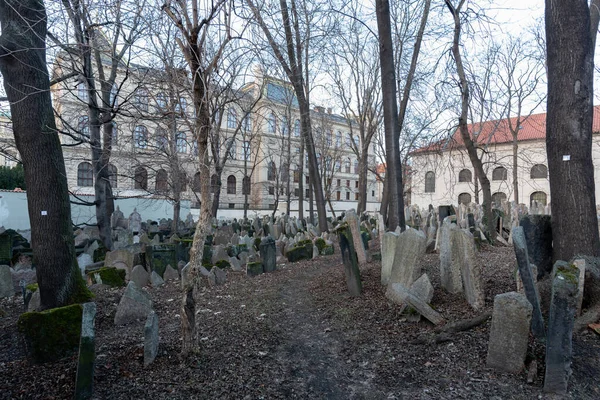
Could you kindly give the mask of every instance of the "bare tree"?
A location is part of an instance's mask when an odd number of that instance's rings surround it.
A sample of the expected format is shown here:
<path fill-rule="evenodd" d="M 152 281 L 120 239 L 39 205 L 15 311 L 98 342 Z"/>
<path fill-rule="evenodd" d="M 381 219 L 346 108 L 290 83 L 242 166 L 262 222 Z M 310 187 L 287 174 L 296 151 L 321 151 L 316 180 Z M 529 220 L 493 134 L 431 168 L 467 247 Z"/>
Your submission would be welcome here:
<path fill-rule="evenodd" d="M 182 353 L 187 354 L 197 347 L 197 330 L 195 318 L 196 306 L 195 293 L 200 289 L 201 279 L 199 271 L 201 266 L 205 239 L 211 228 L 211 209 L 210 184 L 209 143 L 210 132 L 212 124 L 210 112 L 210 97 L 214 74 L 222 61 L 223 52 L 232 39 L 231 21 L 233 2 L 229 0 L 218 0 L 205 7 L 198 0 L 186 1 L 167 1 L 163 6 L 164 11 L 169 17 L 180 33 L 176 40 L 186 60 L 191 77 L 191 91 L 196 118 L 195 131 L 197 142 L 200 174 L 206 178 L 201 180 L 201 198 L 200 213 L 190 254 L 190 261 L 187 282 L 185 286 L 182 307 L 182 332 L 183 338 Z"/>
<path fill-rule="evenodd" d="M 31 239 L 42 308 L 51 308 L 88 300 L 91 296 L 84 283 L 76 260 L 65 166 L 52 108 L 49 77 L 46 64 L 46 51 L 47 17 L 44 3 L 40 0 L 17 1 L 13 0 L 1 0 L 0 5 L 0 69 L 4 82 L 4 86 L 10 105 L 16 146 L 22 158 L 28 192 L 28 208 L 31 226 Z"/>
<path fill-rule="evenodd" d="M 252 0 L 247 0 L 253 16 L 263 32 L 276 59 L 285 72 L 294 89 L 299 106 L 302 135 L 308 156 L 308 168 L 310 180 L 316 203 L 320 231 L 328 231 L 325 204 L 313 137 L 310 113 L 309 60 L 309 52 L 314 38 L 311 30 L 316 22 L 317 13 L 308 9 L 309 4 L 305 1 L 299 2 L 292 0 L 288 4 L 287 0 L 279 0 L 279 12 L 281 16 L 281 22 L 269 26 L 264 17 L 270 15 L 272 7 L 267 7 L 266 1 L 259 6 Z M 302 207 L 302 197 L 299 202 L 299 207 Z M 280 34 L 282 27 L 283 35 Z M 312 6 L 318 7 L 318 4 Z"/>

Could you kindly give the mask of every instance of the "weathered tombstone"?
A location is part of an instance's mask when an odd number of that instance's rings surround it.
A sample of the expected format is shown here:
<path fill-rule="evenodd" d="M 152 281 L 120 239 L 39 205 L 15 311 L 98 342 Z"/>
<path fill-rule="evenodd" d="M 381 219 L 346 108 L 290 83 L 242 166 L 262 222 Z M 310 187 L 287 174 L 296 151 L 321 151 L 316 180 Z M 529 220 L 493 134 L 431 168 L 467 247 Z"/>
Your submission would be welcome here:
<path fill-rule="evenodd" d="M 276 267 L 276 253 L 275 242 L 272 237 L 269 236 L 262 240 L 259 246 L 260 250 L 260 254 L 265 274 L 266 273 L 275 271 Z"/>
<path fill-rule="evenodd" d="M 384 219 L 382 214 L 378 213 L 377 212 L 377 216 L 378 220 L 377 225 L 379 233 L 379 237 L 381 241 L 385 232 L 385 224 Z"/>
<path fill-rule="evenodd" d="M 141 226 L 142 220 L 140 215 L 134 207 L 134 211 L 130 214 L 129 219 L 129 231 L 132 233 L 137 233 L 141 231 Z"/>
<path fill-rule="evenodd" d="M 532 304 L 533 308 L 532 322 L 531 326 L 533 334 L 539 339 L 545 338 L 545 330 L 543 318 L 541 311 L 539 296 L 537 287 L 535 283 L 529 261 L 528 251 L 526 241 L 524 234 L 523 228 L 519 226 L 514 228 L 512 232 L 512 238 L 519 271 L 527 299 Z"/>
<path fill-rule="evenodd" d="M 456 213 L 453 205 L 440 205 L 438 208 L 438 216 L 440 224 L 444 221 L 446 217 L 455 215 Z"/>
<path fill-rule="evenodd" d="M 577 307 L 576 315 L 579 316 L 581 314 L 582 308 L 584 289 L 585 282 L 586 262 L 584 259 L 577 259 L 572 262 L 579 270 L 578 283 L 578 290 L 577 297 L 576 301 Z"/>
<path fill-rule="evenodd" d="M 0 265 L 0 298 L 10 297 L 14 296 L 15 292 L 13 284 L 12 276 L 10 268 L 8 265 Z"/>
<path fill-rule="evenodd" d="M 412 283 L 410 290 L 415 296 L 427 304 L 431 303 L 432 299 L 433 299 L 434 289 L 427 274 L 423 274 L 419 279 Z"/>
<path fill-rule="evenodd" d="M 146 265 L 149 267 L 150 271 L 156 271 L 162 278 L 167 265 L 177 265 L 176 246 L 172 244 L 161 244 L 159 245 L 146 246 Z"/>
<path fill-rule="evenodd" d="M 152 311 L 152 302 L 147 292 L 140 288 L 133 282 L 129 282 L 129 283 L 119 303 L 114 319 L 115 325 L 123 325 L 128 324 L 140 319 L 145 319 L 150 311 Z"/>
<path fill-rule="evenodd" d="M 75 400 L 91 399 L 93 393 L 93 389 L 95 356 L 95 329 L 94 329 L 96 310 L 96 304 L 92 302 L 82 304 L 83 308 L 81 326 L 81 334 L 80 338 L 78 364 L 76 377 Z"/>
<path fill-rule="evenodd" d="M 454 259 L 452 239 L 453 237 L 452 230 L 459 228 L 451 222 L 456 219 L 454 217 L 447 217 L 442 222 L 439 235 L 440 265 L 440 276 L 442 287 L 450 293 L 462 293 L 462 280 L 460 274 L 460 265 L 459 261 Z"/>
<path fill-rule="evenodd" d="M 350 229 L 351 237 L 353 240 L 353 247 L 354 247 L 359 265 L 364 265 L 367 261 L 366 251 L 363 244 L 361 233 L 359 227 L 359 221 L 355 211 L 352 209 L 346 212 L 346 219 L 348 226 Z"/>
<path fill-rule="evenodd" d="M 122 249 L 111 251 L 106 253 L 105 258 L 104 267 L 111 267 L 119 269 L 124 269 L 126 272 L 126 279 L 130 279 L 130 277 L 134 263 L 134 254 L 127 250 Z"/>
<path fill-rule="evenodd" d="M 356 242 L 353 238 L 352 229 L 347 224 L 338 226 L 337 231 L 339 235 L 340 250 L 345 268 L 346 281 L 348 290 L 351 296 L 360 296 L 362 289 L 362 285 L 358 261 L 357 254 L 354 248 Z M 358 244 L 362 247 L 362 242 L 359 237 Z M 357 229 L 358 225 L 356 221 Z"/>
<path fill-rule="evenodd" d="M 548 331 L 546 350 L 546 369 L 544 383 L 544 392 L 565 395 L 568 387 L 568 380 L 571 374 L 572 338 L 574 319 L 576 313 L 579 271 L 576 265 L 556 266 L 552 283 L 552 294 L 549 314 Z"/>
<path fill-rule="evenodd" d="M 124 220 L 124 215 L 120 210 L 119 206 L 117 205 L 115 210 L 113 212 L 111 218 L 111 225 L 112 229 L 113 229 L 117 228 L 120 224 L 120 220 Z"/>
<path fill-rule="evenodd" d="M 396 304 L 404 306 L 411 306 L 421 315 L 434 324 L 438 325 L 444 322 L 443 317 L 426 303 L 409 290 L 403 285 L 399 283 L 390 283 L 387 288 L 385 295 L 387 298 Z"/>
<path fill-rule="evenodd" d="M 137 286 L 141 288 L 144 287 L 149 284 L 150 280 L 150 275 L 142 265 L 136 265 L 133 269 L 131 275 L 130 281 L 133 281 Z"/>
<path fill-rule="evenodd" d="M 495 296 L 487 355 L 487 367 L 496 369 L 511 373 L 518 373 L 523 369 L 528 343 L 530 326 L 533 308 L 531 304 L 527 299 L 525 295 L 514 292 L 510 292 Z"/>
<path fill-rule="evenodd" d="M 485 294 L 481 268 L 480 264 L 477 262 L 475 242 L 473 236 L 469 231 L 460 229 L 455 234 L 455 252 L 460 252 L 462 285 L 464 294 L 467 301 L 475 310 L 479 310 L 484 306 L 485 300 Z"/>
<path fill-rule="evenodd" d="M 167 265 L 163 278 L 165 281 L 170 280 L 177 280 L 179 279 L 179 275 L 178 271 L 171 267 L 171 265 Z"/>
<path fill-rule="evenodd" d="M 392 268 L 389 280 L 389 283 L 400 283 L 408 288 L 420 275 L 420 268 L 419 263 L 421 259 L 425 254 L 426 244 L 426 238 L 423 232 L 408 228 L 398 236 Z"/>
<path fill-rule="evenodd" d="M 246 264 L 246 274 L 251 277 L 254 277 L 263 273 L 264 273 L 264 269 L 262 263 L 259 261 L 248 261 Z"/>
<path fill-rule="evenodd" d="M 211 269 L 210 273 L 214 275 L 214 281 L 215 285 L 223 285 L 226 281 L 226 272 L 222 269 L 216 266 Z"/>
<path fill-rule="evenodd" d="M 551 217 L 547 215 L 526 215 L 520 219 L 520 225 L 523 230 L 528 252 L 529 259 L 530 263 L 535 264 L 538 268 L 538 279 L 552 272 L 552 238 Z"/>
<path fill-rule="evenodd" d="M 154 287 L 164 286 L 165 282 L 161 276 L 157 274 L 157 272 L 156 271 L 152 271 L 150 278 L 151 284 Z"/>
<path fill-rule="evenodd" d="M 226 249 L 223 245 L 217 245 L 213 247 L 212 252 L 211 262 L 214 266 L 218 261 L 224 260 L 228 260 L 229 256 Z"/>
<path fill-rule="evenodd" d="M 144 328 L 144 366 L 148 366 L 153 362 L 156 357 L 158 353 L 159 339 L 159 320 L 157 315 L 154 310 L 149 312 Z"/>

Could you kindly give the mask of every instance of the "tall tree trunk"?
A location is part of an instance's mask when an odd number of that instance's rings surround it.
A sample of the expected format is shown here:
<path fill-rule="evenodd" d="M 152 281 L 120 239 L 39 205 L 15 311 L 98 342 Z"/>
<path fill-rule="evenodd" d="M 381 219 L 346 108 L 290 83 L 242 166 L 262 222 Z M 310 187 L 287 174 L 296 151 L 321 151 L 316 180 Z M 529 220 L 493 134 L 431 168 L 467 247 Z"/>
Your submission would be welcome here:
<path fill-rule="evenodd" d="M 461 93 L 461 113 L 459 117 L 459 131 L 480 184 L 483 195 L 483 205 L 486 235 L 490 241 L 494 241 L 495 237 L 493 233 L 495 229 L 492 211 L 491 187 L 490 182 L 484 170 L 482 161 L 478 156 L 476 146 L 470 136 L 467 123 L 470 97 L 469 87 L 468 85 L 460 51 L 460 38 L 461 28 L 460 13 L 465 0 L 461 0 L 456 8 L 449 0 L 444 0 L 453 17 L 454 21 L 454 34 L 452 48 L 452 52 L 456 65 Z"/>
<path fill-rule="evenodd" d="M 220 197 L 222 186 L 222 178 L 221 180 L 222 173 L 222 169 L 219 169 L 221 170 L 216 172 L 217 179 L 217 183 L 214 189 L 212 205 L 211 214 L 212 217 L 216 219 L 218 211 L 220 201 Z"/>
<path fill-rule="evenodd" d="M 299 167 L 298 165 L 299 173 L 299 177 L 298 188 L 299 192 L 298 201 L 298 219 L 304 219 L 304 166 L 305 152 L 304 139 L 302 136 L 300 139 L 300 144 Z"/>
<path fill-rule="evenodd" d="M 387 221 L 388 210 L 389 202 L 389 192 L 387 186 L 387 181 L 388 183 L 387 177 L 385 178 L 383 182 L 383 186 L 382 197 L 380 207 L 380 213 L 383 217 L 383 221 Z"/>
<path fill-rule="evenodd" d="M 368 160 L 368 149 L 363 148 L 360 155 L 358 167 L 359 169 L 358 190 L 359 188 L 359 198 L 357 206 L 357 214 L 359 215 L 366 211 L 367 189 Z"/>
<path fill-rule="evenodd" d="M 568 260 L 577 255 L 585 255 L 596 256 L 600 255 L 600 242 L 596 214 L 594 167 L 592 159 L 593 77 L 594 37 L 597 26 L 591 26 L 590 11 L 586 1 L 568 0 L 557 2 L 547 0 L 545 14 L 547 54 L 548 85 L 546 137 L 552 207 L 552 224 L 554 259 Z"/>
<path fill-rule="evenodd" d="M 513 191 L 513 197 L 515 204 L 519 204 L 519 192 L 518 169 L 518 144 L 517 135 L 513 133 L 513 138 L 512 169 Z"/>
<path fill-rule="evenodd" d="M 398 197 L 398 179 L 397 175 L 401 173 L 397 162 L 399 158 L 395 153 L 399 148 L 393 143 L 399 135 L 398 114 L 397 104 L 393 46 L 391 28 L 389 4 L 389 0 L 376 0 L 376 10 L 380 49 L 379 54 L 380 60 L 384 121 L 386 160 L 386 182 L 388 205 L 388 229 L 393 232 L 399 224 L 400 213 L 399 206 L 400 201 Z"/>
<path fill-rule="evenodd" d="M 27 187 L 28 209 L 31 226 L 31 242 L 33 250 L 33 259 L 40 291 L 42 308 L 51 308 L 88 300 L 91 296 L 84 283 L 76 259 L 65 165 L 52 109 L 49 81 L 46 63 L 45 41 L 47 25 L 46 13 L 43 0 L 0 0 L 0 24 L 2 31 L 0 38 L 0 72 L 3 76 L 5 90 L 10 104 L 15 142 L 22 159 Z"/>

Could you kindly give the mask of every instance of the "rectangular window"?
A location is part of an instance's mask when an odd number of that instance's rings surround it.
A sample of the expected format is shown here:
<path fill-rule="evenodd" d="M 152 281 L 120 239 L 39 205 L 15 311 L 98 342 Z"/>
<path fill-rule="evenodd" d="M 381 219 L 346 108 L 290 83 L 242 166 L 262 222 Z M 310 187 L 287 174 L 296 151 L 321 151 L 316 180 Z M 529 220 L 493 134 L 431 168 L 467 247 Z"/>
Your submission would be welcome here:
<path fill-rule="evenodd" d="M 359 182 L 357 181 L 355 181 L 355 188 L 358 188 L 359 186 Z"/>
<path fill-rule="evenodd" d="M 355 193 L 355 200 L 358 200 L 359 198 L 359 194 L 357 193 Z"/>
<path fill-rule="evenodd" d="M 295 197 L 299 197 L 300 195 L 300 193 L 299 188 L 295 188 L 294 191 L 294 195 Z"/>
<path fill-rule="evenodd" d="M 350 200 L 350 192 L 346 192 L 346 200 Z"/>
<path fill-rule="evenodd" d="M 337 191 L 336 194 L 336 198 L 338 201 L 341 200 L 341 192 Z"/>
<path fill-rule="evenodd" d="M 244 155 L 244 160 L 248 161 L 249 160 L 250 160 L 251 153 L 250 142 L 248 141 L 244 141 L 243 147 Z"/>
<path fill-rule="evenodd" d="M 309 194 L 309 189 L 305 189 L 305 198 L 309 198 L 310 197 Z"/>
<path fill-rule="evenodd" d="M 269 195 L 273 195 L 275 194 L 275 190 L 274 186 L 269 186 L 268 191 Z"/>
<path fill-rule="evenodd" d="M 346 185 L 349 189 L 350 187 L 350 180 L 346 180 Z"/>
<path fill-rule="evenodd" d="M 375 197 L 375 192 L 376 191 L 372 190 L 372 197 Z"/>
<path fill-rule="evenodd" d="M 230 209 L 234 209 L 235 207 L 235 203 L 230 203 L 228 204 L 229 208 Z"/>

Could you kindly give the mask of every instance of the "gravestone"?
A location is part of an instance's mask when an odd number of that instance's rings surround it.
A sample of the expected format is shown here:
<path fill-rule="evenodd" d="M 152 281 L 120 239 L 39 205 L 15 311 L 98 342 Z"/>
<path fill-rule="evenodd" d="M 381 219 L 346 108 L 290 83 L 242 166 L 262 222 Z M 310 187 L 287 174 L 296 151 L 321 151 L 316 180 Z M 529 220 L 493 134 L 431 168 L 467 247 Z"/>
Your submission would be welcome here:
<path fill-rule="evenodd" d="M 11 271 L 9 265 L 0 265 L 0 298 L 10 297 L 14 296 L 15 292 Z"/>
<path fill-rule="evenodd" d="M 425 302 L 418 297 L 403 285 L 399 283 L 390 283 L 387 288 L 385 295 L 388 299 L 395 303 L 404 307 L 409 306 L 413 308 L 421 315 L 431 322 L 436 325 L 442 324 L 444 320 L 442 316 Z"/>
<path fill-rule="evenodd" d="M 0 234 L 0 265 L 10 265 L 12 260 L 12 235 L 6 232 Z"/>
<path fill-rule="evenodd" d="M 150 271 L 156 271 L 162 278 L 167 265 L 177 265 L 176 246 L 172 244 L 161 244 L 157 245 L 147 246 L 145 255 L 146 257 L 146 264 L 149 268 Z"/>
<path fill-rule="evenodd" d="M 529 333 L 533 307 L 524 294 L 513 292 L 495 295 L 487 357 L 487 367 L 496 369 L 511 373 L 518 373 L 523 369 L 529 337 Z"/>
<path fill-rule="evenodd" d="M 276 267 L 276 253 L 275 242 L 272 237 L 269 236 L 262 240 L 259 246 L 260 250 L 260 255 L 265 273 L 271 272 L 275 271 Z"/>
<path fill-rule="evenodd" d="M 340 225 L 337 229 L 339 236 L 340 249 L 344 265 L 347 287 L 351 296 L 360 296 L 362 289 L 362 285 L 357 254 L 354 248 L 356 242 L 353 238 L 352 229 L 346 224 L 344 225 Z M 359 237 L 359 245 L 362 246 L 362 242 Z"/>
<path fill-rule="evenodd" d="M 150 280 L 150 275 L 142 265 L 136 265 L 133 269 L 131 275 L 130 281 L 134 282 L 137 286 L 141 288 L 146 286 L 149 284 Z"/>
<path fill-rule="evenodd" d="M 525 292 L 526 297 L 533 307 L 532 323 L 531 326 L 533 334 L 539 339 L 545 338 L 545 330 L 543 317 L 541 311 L 538 289 L 535 283 L 530 264 L 529 259 L 527 246 L 523 228 L 519 226 L 512 229 L 512 238 L 519 272 Z"/>
<path fill-rule="evenodd" d="M 361 233 L 359 227 L 359 222 L 358 217 L 355 211 L 352 209 L 346 212 L 346 219 L 348 226 L 350 229 L 351 236 L 350 236 L 353 240 L 353 247 L 354 247 L 359 265 L 365 265 L 367 261 L 366 251 L 363 244 Z"/>
<path fill-rule="evenodd" d="M 425 303 L 430 304 L 433 298 L 434 293 L 434 289 L 427 274 L 423 274 L 419 279 L 412 283 L 410 290 L 414 295 Z"/>
<path fill-rule="evenodd" d="M 426 238 L 423 232 L 408 228 L 398 236 L 392 268 L 389 280 L 389 283 L 400 283 L 408 288 L 420 275 L 420 261 L 425 254 L 426 244 Z"/>
<path fill-rule="evenodd" d="M 152 271 L 150 278 L 151 284 L 154 287 L 158 287 L 164 285 L 165 282 L 161 276 L 156 273 L 156 271 Z"/>
<path fill-rule="evenodd" d="M 538 266 L 538 279 L 552 272 L 552 238 L 551 217 L 547 215 L 526 215 L 520 219 L 520 225 L 523 230 L 528 252 L 529 262 Z"/>
<path fill-rule="evenodd" d="M 438 207 L 438 216 L 440 224 L 446 219 L 446 217 L 452 216 L 456 215 L 456 213 L 453 205 L 442 205 Z"/>
<path fill-rule="evenodd" d="M 552 294 L 549 314 L 548 331 L 546 350 L 546 369 L 544 383 L 544 392 L 565 395 L 568 387 L 568 380 L 571 374 L 572 338 L 574 321 L 577 305 L 577 298 L 579 270 L 574 264 L 565 266 L 557 266 L 552 283 Z"/>
<path fill-rule="evenodd" d="M 111 267 L 119 269 L 124 269 L 126 272 L 126 279 L 130 279 L 130 275 L 134 264 L 134 254 L 127 250 L 122 249 L 111 251 L 106 253 L 105 257 L 104 266 L 107 267 Z"/>
<path fill-rule="evenodd" d="M 179 279 L 179 275 L 178 271 L 173 268 L 169 265 L 167 265 L 163 278 L 165 281 L 170 280 L 177 280 Z"/>
<path fill-rule="evenodd" d="M 121 227 L 125 224 L 123 223 L 124 219 L 124 215 L 120 210 L 119 206 L 117 205 L 116 209 L 114 210 L 112 215 L 111 218 L 111 225 L 112 229 L 116 229 L 117 227 Z"/>
<path fill-rule="evenodd" d="M 133 282 L 129 282 L 125 291 L 119 303 L 114 319 L 115 325 L 123 325 L 131 323 L 141 319 L 145 320 L 150 311 L 152 311 L 152 302 L 148 293 L 141 289 Z"/>
<path fill-rule="evenodd" d="M 95 355 L 95 328 L 94 330 L 96 311 L 96 304 L 92 302 L 83 303 L 83 308 L 81 326 L 81 334 L 80 338 L 78 364 L 76 378 L 75 399 L 80 400 L 92 398 L 93 390 Z"/>
<path fill-rule="evenodd" d="M 130 214 L 129 219 L 129 231 L 132 233 L 138 233 L 142 230 L 141 229 L 142 220 L 140 215 L 134 207 L 134 211 Z"/>
<path fill-rule="evenodd" d="M 156 357 L 158 353 L 159 341 L 159 322 L 158 317 L 154 310 L 149 312 L 144 328 L 144 366 L 148 366 L 153 362 Z"/>
<path fill-rule="evenodd" d="M 440 265 L 440 279 L 443 288 L 450 293 L 462 293 L 462 282 L 460 268 L 460 262 L 457 256 L 453 251 L 453 230 L 459 229 L 456 225 L 452 223 L 457 218 L 452 216 L 444 219 L 441 225 L 439 237 Z"/>

